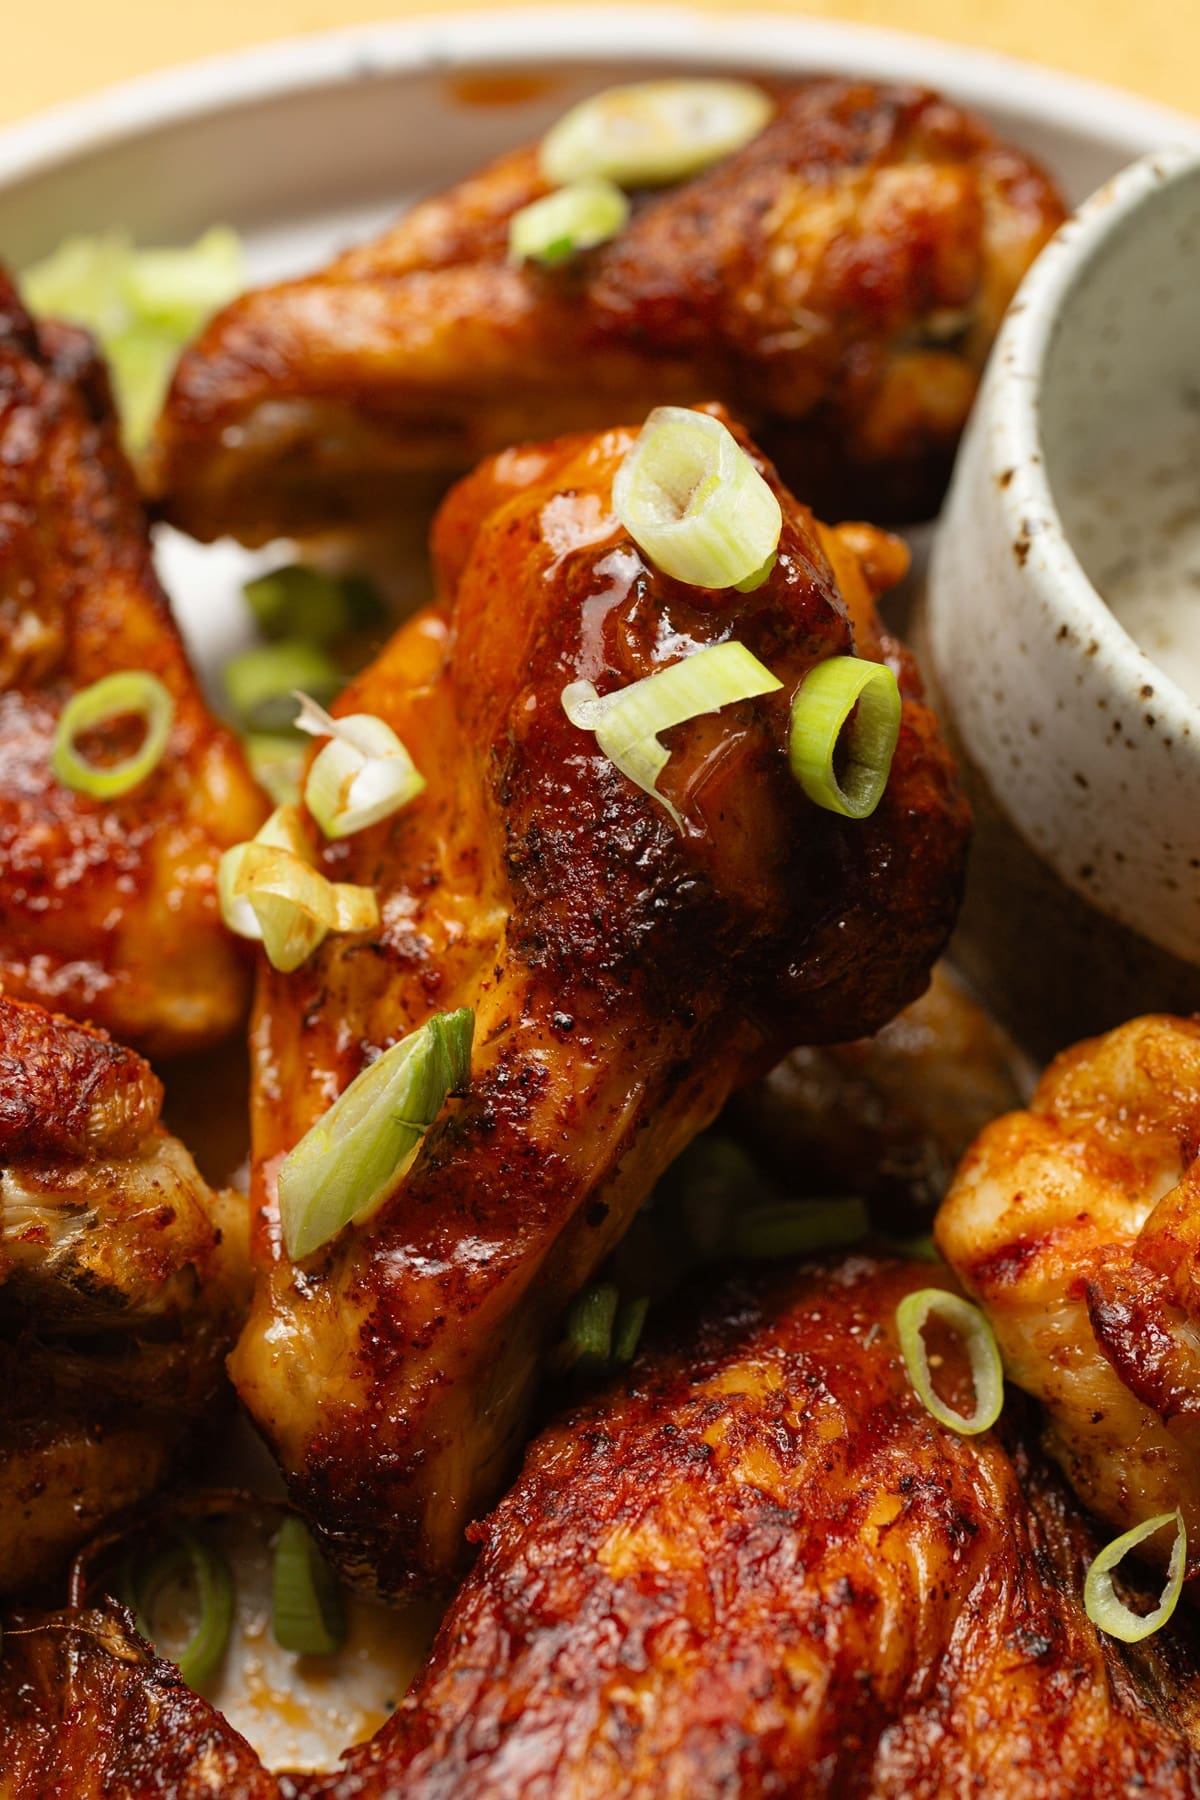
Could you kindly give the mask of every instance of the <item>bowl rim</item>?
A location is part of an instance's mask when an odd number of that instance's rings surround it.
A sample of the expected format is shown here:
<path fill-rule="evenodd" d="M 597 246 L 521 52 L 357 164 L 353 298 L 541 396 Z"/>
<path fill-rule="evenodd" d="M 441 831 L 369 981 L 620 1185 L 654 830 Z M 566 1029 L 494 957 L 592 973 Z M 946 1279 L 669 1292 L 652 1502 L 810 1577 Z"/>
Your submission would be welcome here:
<path fill-rule="evenodd" d="M 278 38 L 234 52 L 198 59 L 108 86 L 0 128 L 0 187 L 28 178 L 79 155 L 126 142 L 164 126 L 204 118 L 286 95 L 336 88 L 349 82 L 485 66 L 498 69 L 637 57 L 679 66 L 718 61 L 733 69 L 761 70 L 765 60 L 781 56 L 789 69 L 811 68 L 944 87 L 965 105 L 1002 111 L 1034 125 L 1052 115 L 1064 131 L 1121 138 L 1133 145 L 1200 141 L 1200 119 L 1099 82 L 1001 54 L 918 34 L 771 12 L 716 13 L 685 6 L 581 6 L 419 14 L 407 19 Z"/>
<path fill-rule="evenodd" d="M 1047 363 L 1067 306 L 1106 247 L 1130 228 L 1138 213 L 1182 182 L 1200 183 L 1200 147 L 1183 146 L 1146 155 L 1111 178 L 1066 221 L 1024 278 L 994 347 L 988 407 L 994 430 L 991 448 L 994 467 L 1012 473 L 1002 488 L 1002 504 L 1015 537 L 1037 535 L 1038 554 L 1024 563 L 1022 577 L 1046 595 L 1049 609 L 1080 650 L 1095 643 L 1112 669 L 1128 670 L 1131 687 L 1152 686 L 1156 710 L 1168 734 L 1200 740 L 1200 700 L 1194 699 L 1145 651 L 1119 621 L 1088 576 L 1072 544 L 1055 498 L 1042 422 Z"/>

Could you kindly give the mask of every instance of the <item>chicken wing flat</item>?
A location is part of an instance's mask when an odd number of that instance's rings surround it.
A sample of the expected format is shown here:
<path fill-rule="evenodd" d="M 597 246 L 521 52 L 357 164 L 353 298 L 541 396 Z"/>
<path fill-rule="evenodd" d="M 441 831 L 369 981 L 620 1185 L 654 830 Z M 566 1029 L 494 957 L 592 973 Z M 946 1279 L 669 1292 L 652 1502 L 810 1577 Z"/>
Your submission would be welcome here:
<path fill-rule="evenodd" d="M 249 982 L 239 949 L 220 924 L 214 885 L 221 849 L 255 831 L 265 810 L 235 740 L 208 715 L 154 572 L 147 532 L 133 477 L 121 450 L 106 377 L 84 335 L 55 325 L 36 330 L 0 273 L 0 989 L 101 1024 L 121 1039 L 155 1052 L 191 1047 L 230 1032 L 244 1010 Z M 122 798 L 99 800 L 61 785 L 49 762 L 61 711 L 71 696 L 107 674 L 145 669 L 166 686 L 176 707 L 166 752 L 148 778 Z"/>
<path fill-rule="evenodd" d="M 554 269 L 509 261 L 507 232 L 514 213 L 547 192 L 535 146 L 510 154 L 442 196 L 419 205 L 378 241 L 339 257 L 319 275 L 246 294 L 217 316 L 181 361 L 158 434 L 149 485 L 174 521 L 204 540 L 229 532 L 249 543 L 390 514 L 415 470 L 455 475 L 505 445 L 642 417 L 652 404 L 720 398 L 752 428 L 793 486 L 828 516 L 915 517 L 934 511 L 996 327 L 1022 276 L 1065 212 L 1048 177 L 968 114 L 926 90 L 822 78 L 776 88 L 777 114 L 747 147 L 682 185 L 635 194 L 632 222 L 613 240 Z"/>
<path fill-rule="evenodd" d="M 481 1555 L 446 1617 L 425 1671 L 375 1740 L 346 1754 L 342 1776 L 305 1785 L 310 1800 L 514 1800 L 590 1800 L 852 1796 L 921 1800 L 972 1794 L 1034 1800 L 1200 1793 L 1200 1709 L 1192 1628 L 1177 1625 L 1131 1653 L 1090 1625 L 1080 1597 L 1095 1539 L 1055 1479 L 1030 1460 L 1017 1433 L 964 1438 L 936 1424 L 910 1387 L 898 1347 L 893 1315 L 903 1294 L 942 1279 L 929 1267 L 855 1258 L 722 1289 L 672 1348 L 644 1353 L 625 1382 L 540 1435 L 514 1489 L 474 1535 Z"/>
<path fill-rule="evenodd" d="M 987 1127 L 963 1163 L 936 1222 L 937 1243 L 966 1286 L 988 1312 L 1009 1377 L 1044 1402 L 1048 1445 L 1086 1505 L 1122 1529 L 1179 1507 L 1189 1532 L 1189 1573 L 1200 1568 L 1200 1023 L 1150 1015 L 1066 1052 L 1050 1065 L 1029 1107 Z M 1158 1539 L 1150 1539 L 1145 1554 L 1162 1554 Z"/>
<path fill-rule="evenodd" d="M 848 540 L 824 530 L 781 488 L 785 527 L 775 571 L 753 594 L 696 590 L 654 572 L 610 511 L 613 473 L 635 434 L 619 431 L 501 455 L 459 486 L 443 505 L 433 537 L 442 601 L 406 626 L 338 704 L 385 718 L 409 748 L 429 785 L 408 809 L 325 850 L 327 874 L 376 888 L 384 922 L 374 941 L 331 940 L 293 976 L 261 971 L 254 1028 L 253 1177 L 265 1257 L 276 1235 L 277 1166 L 370 1058 L 438 1012 L 474 1008 L 475 1048 L 468 1094 L 427 1136 L 421 1161 L 382 1210 L 296 1267 L 275 1252 L 230 1367 L 241 1396 L 279 1456 L 295 1497 L 346 1574 L 389 1593 L 444 1579 L 460 1564 L 465 1524 L 496 1497 L 518 1451 L 545 1341 L 565 1305 L 620 1236 L 662 1170 L 741 1082 L 797 1041 L 840 1040 L 877 1028 L 922 987 L 957 906 L 967 820 L 950 765 L 905 654 L 879 636 L 866 575 Z M 889 788 L 872 818 L 855 823 L 811 804 L 789 774 L 785 744 L 790 696 L 813 664 L 854 644 L 847 603 L 858 619 L 858 651 L 895 660 L 907 698 Z M 738 638 L 783 680 L 782 692 L 677 726 L 660 784 L 683 823 L 620 772 L 564 714 L 562 688 L 579 677 L 610 689 L 649 675 L 693 648 Z"/>
<path fill-rule="evenodd" d="M 223 1361 L 248 1296 L 249 1265 L 241 1205 L 222 1206 L 203 1183 L 189 1154 L 158 1125 L 162 1088 L 146 1063 L 100 1033 L 0 996 L 0 1521 L 0 1593 L 28 1586 L 49 1573 L 109 1515 L 142 1498 L 162 1482 L 188 1429 L 209 1413 L 223 1380 Z"/>

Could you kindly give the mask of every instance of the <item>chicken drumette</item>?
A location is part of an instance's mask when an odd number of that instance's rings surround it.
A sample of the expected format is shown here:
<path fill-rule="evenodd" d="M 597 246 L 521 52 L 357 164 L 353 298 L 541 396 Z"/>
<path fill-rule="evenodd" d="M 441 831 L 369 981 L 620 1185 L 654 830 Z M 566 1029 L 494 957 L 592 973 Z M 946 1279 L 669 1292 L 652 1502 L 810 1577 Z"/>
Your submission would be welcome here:
<path fill-rule="evenodd" d="M 216 871 L 221 849 L 253 832 L 265 810 L 235 740 L 207 712 L 155 573 L 135 480 L 123 455 L 104 369 L 84 334 L 55 325 L 35 327 L 0 273 L 0 988 L 97 1023 L 147 1051 L 178 1050 L 217 1038 L 234 1028 L 243 1010 L 248 986 L 244 958 L 218 918 Z M 125 670 L 147 671 L 166 687 L 174 703 L 174 720 L 164 753 L 152 774 L 121 798 L 95 799 L 62 784 L 51 771 L 51 756 L 61 712 L 71 697 L 101 678 Z"/>
<path fill-rule="evenodd" d="M 231 1370 L 243 1399 L 279 1455 L 294 1494 L 347 1574 L 390 1593 L 446 1578 L 460 1563 L 465 1525 L 500 1489 L 518 1451 L 544 1344 L 562 1309 L 623 1232 L 661 1171 L 740 1083 L 799 1041 L 838 1041 L 876 1028 L 922 988 L 955 913 L 967 824 L 948 759 L 903 651 L 880 637 L 859 547 L 874 572 L 895 563 L 888 543 L 865 531 L 827 532 L 781 488 L 785 526 L 775 571 L 753 594 L 690 588 L 653 570 L 611 512 L 612 474 L 635 434 L 616 431 L 507 454 L 485 465 L 449 496 L 434 530 L 442 602 L 414 619 L 341 699 L 343 710 L 381 715 L 408 745 L 429 785 L 404 812 L 325 849 L 326 872 L 377 889 L 384 924 L 374 941 L 331 940 L 296 974 L 262 972 L 254 1028 L 254 1182 L 266 1268 Z M 477 1015 L 469 1091 L 428 1137 L 422 1159 L 383 1210 L 295 1267 L 272 1248 L 278 1163 L 375 1053 L 438 1013 L 468 1005 Z M 877 813 L 857 823 L 814 806 L 788 772 L 789 699 L 814 663 L 857 646 L 862 655 L 894 662 L 907 698 L 889 785 Z M 727 638 L 740 640 L 783 681 L 781 692 L 676 727 L 660 783 L 683 827 L 567 720 L 560 694 L 577 677 L 610 691 Z"/>
<path fill-rule="evenodd" d="M 789 482 L 829 516 L 911 517 L 934 510 L 993 335 L 1022 275 L 1065 214 L 1059 194 L 1038 168 L 963 110 L 924 90 L 818 78 L 775 88 L 776 115 L 746 147 L 684 184 L 635 194 L 633 219 L 615 239 L 553 270 L 510 262 L 507 233 L 513 213 L 547 192 L 535 147 L 522 149 L 412 211 L 380 240 L 341 256 L 319 275 L 244 295 L 218 316 L 181 361 L 159 433 L 150 484 L 174 521 L 205 540 L 229 531 L 249 542 L 392 513 L 414 470 L 456 475 L 486 453 L 516 442 L 641 417 L 652 404 L 721 398 L 752 427 Z"/>

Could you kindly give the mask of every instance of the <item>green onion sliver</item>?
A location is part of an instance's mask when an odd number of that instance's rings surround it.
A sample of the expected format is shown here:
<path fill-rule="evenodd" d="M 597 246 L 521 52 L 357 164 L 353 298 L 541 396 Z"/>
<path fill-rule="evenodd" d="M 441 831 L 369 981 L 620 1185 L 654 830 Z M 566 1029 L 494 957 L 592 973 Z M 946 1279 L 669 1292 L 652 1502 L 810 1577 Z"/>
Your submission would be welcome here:
<path fill-rule="evenodd" d="M 301 740 L 288 733 L 251 733 L 242 742 L 253 778 L 277 805 L 295 805 L 300 799 L 307 748 Z"/>
<path fill-rule="evenodd" d="M 736 80 L 679 78 L 644 82 L 608 89 L 577 104 L 543 138 L 538 159 L 543 175 L 556 186 L 589 177 L 605 177 L 625 188 L 668 184 L 695 173 L 743 146 L 763 128 L 775 108 L 765 92 L 751 83 Z"/>
<path fill-rule="evenodd" d="M 242 591 L 259 630 L 270 640 L 299 639 L 314 645 L 329 645 L 359 629 L 378 623 L 383 610 L 380 598 L 369 581 L 360 576 L 339 576 L 307 565 L 293 564 L 275 568 L 245 583 Z M 292 685 L 306 687 L 303 681 Z"/>
<path fill-rule="evenodd" d="M 1153 1634 L 1170 1620 L 1181 1596 L 1186 1568 L 1187 1536 L 1185 1522 L 1177 1510 L 1155 1516 L 1127 1531 L 1103 1548 L 1093 1560 L 1085 1579 L 1084 1602 L 1087 1616 L 1100 1630 L 1126 1643 L 1137 1643 Z M 1156 1608 L 1144 1615 L 1138 1614 L 1125 1605 L 1115 1593 L 1112 1573 L 1128 1554 L 1160 1530 L 1173 1524 L 1176 1533 L 1168 1566 L 1167 1579 Z"/>
<path fill-rule="evenodd" d="M 566 686 L 560 698 L 569 721 L 579 729 L 592 731 L 603 754 L 632 781 L 664 806 L 678 827 L 683 825 L 679 813 L 657 789 L 657 781 L 670 756 L 656 734 L 729 704 L 773 692 L 783 685 L 743 644 L 733 641 L 705 648 L 652 675 L 600 698 L 591 682 L 579 680 Z"/>
<path fill-rule="evenodd" d="M 511 219 L 509 234 L 509 259 L 516 263 L 533 260 L 552 267 L 617 235 L 629 219 L 630 203 L 618 187 L 603 178 L 590 178 L 571 183 L 520 209 Z"/>
<path fill-rule="evenodd" d="M 615 473 L 612 492 L 614 513 L 652 564 L 669 576 L 695 586 L 718 590 L 764 581 L 782 531 L 782 511 L 776 495 L 727 427 L 712 414 L 666 405 L 653 410 Z"/>
<path fill-rule="evenodd" d="M 203 1687 L 215 1674 L 226 1651 L 232 1627 L 235 1598 L 233 1575 L 225 1556 L 188 1529 L 179 1526 L 174 1533 L 172 1542 L 133 1570 L 130 1582 L 130 1597 L 140 1633 L 151 1642 L 156 1641 L 155 1618 L 157 1603 L 166 1587 L 188 1583 L 194 1590 L 198 1623 L 175 1661 L 184 1680 L 192 1687 Z"/>
<path fill-rule="evenodd" d="M 98 799 L 114 798 L 130 791 L 143 782 L 159 764 L 168 741 L 175 710 L 173 698 L 160 679 L 144 671 L 131 670 L 109 674 L 70 698 L 59 717 L 51 758 L 52 772 L 64 786 Z M 81 735 L 108 722 L 136 714 L 145 723 L 141 745 L 130 756 L 109 765 L 97 765 L 82 757 L 76 743 Z"/>
<path fill-rule="evenodd" d="M 345 1639 L 345 1623 L 340 1591 L 334 1575 L 300 1519 L 289 1515 L 282 1523 L 274 1554 L 272 1593 L 273 1634 L 281 1648 L 301 1655 L 328 1656 L 336 1653 Z"/>
<path fill-rule="evenodd" d="M 580 1293 L 569 1308 L 565 1323 L 565 1339 L 575 1362 L 606 1363 L 611 1355 L 613 1329 L 620 1299 L 616 1287 L 606 1283 L 594 1283 Z"/>
<path fill-rule="evenodd" d="M 223 923 L 240 937 L 262 942 L 269 961 L 280 972 L 292 972 L 311 956 L 330 932 L 359 933 L 376 929 L 380 921 L 378 902 L 373 889 L 329 882 L 313 865 L 312 853 L 295 806 L 280 805 L 252 840 L 232 847 L 222 855 L 218 873 L 218 894 Z"/>
<path fill-rule="evenodd" d="M 870 1228 L 866 1206 L 859 1198 L 786 1201 L 754 1207 L 734 1218 L 731 1249 L 738 1257 L 751 1260 L 771 1260 L 813 1253 L 856 1243 L 866 1236 Z"/>
<path fill-rule="evenodd" d="M 364 829 L 399 811 L 422 792 L 426 784 L 404 745 L 386 721 L 369 714 L 354 714 L 334 719 L 307 695 L 297 694 L 301 706 L 296 721 L 299 730 L 331 739 L 315 757 L 304 787 L 305 804 L 327 838 L 338 839 Z"/>
<path fill-rule="evenodd" d="M 291 1260 L 303 1259 L 328 1242 L 349 1222 L 361 1223 L 377 1211 L 392 1194 L 415 1159 L 423 1139 L 449 1094 L 464 1088 L 469 1074 L 475 1015 L 469 1008 L 436 1016 L 397 1043 L 361 1072 L 287 1156 L 279 1172 L 278 1198 L 285 1245 Z"/>
<path fill-rule="evenodd" d="M 850 656 L 835 656 L 815 666 L 807 675 L 793 701 L 790 732 L 791 771 L 810 799 L 821 807 L 857 820 L 874 812 L 886 788 L 899 735 L 903 703 L 895 676 L 889 667 Z M 840 778 L 835 771 L 835 759 L 848 719 L 849 725 L 842 748 L 847 762 Z"/>
<path fill-rule="evenodd" d="M 928 1411 L 942 1424 L 964 1435 L 975 1435 L 989 1429 L 1001 1414 L 1004 1398 L 1003 1369 L 996 1341 L 986 1317 L 977 1306 L 941 1288 L 927 1288 L 906 1295 L 897 1308 L 896 1322 L 900 1345 L 912 1386 Z M 935 1392 L 923 1332 L 927 1320 L 934 1315 L 959 1332 L 968 1353 L 975 1394 L 975 1412 L 968 1417 L 947 1406 Z"/>
<path fill-rule="evenodd" d="M 611 1341 L 611 1359 L 615 1364 L 623 1366 L 632 1362 L 639 1344 L 649 1307 L 649 1299 L 645 1295 L 621 1301 L 618 1307 L 612 1328 Z"/>
<path fill-rule="evenodd" d="M 343 677 L 326 655 L 313 644 L 297 639 L 251 647 L 227 661 L 221 674 L 230 705 L 243 729 L 256 732 L 280 732 L 296 725 L 299 707 L 296 695 L 298 689 L 320 696 L 323 701 L 332 700 L 343 684 Z"/>

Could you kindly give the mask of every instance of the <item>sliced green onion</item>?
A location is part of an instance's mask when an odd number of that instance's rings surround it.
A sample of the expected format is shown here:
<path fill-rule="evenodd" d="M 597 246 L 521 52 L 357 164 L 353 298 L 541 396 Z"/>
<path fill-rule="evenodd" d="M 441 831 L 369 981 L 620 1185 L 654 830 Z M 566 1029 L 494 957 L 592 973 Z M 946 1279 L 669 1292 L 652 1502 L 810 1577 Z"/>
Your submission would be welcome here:
<path fill-rule="evenodd" d="M 123 671 L 106 676 L 73 696 L 66 704 L 59 719 L 50 761 L 53 773 L 64 786 L 98 799 L 113 798 L 127 793 L 143 782 L 156 768 L 166 747 L 175 711 L 173 698 L 160 680 L 145 671 Z M 77 749 L 77 739 L 86 732 L 133 714 L 144 720 L 144 735 L 139 748 L 131 755 L 113 764 L 99 765 L 86 760 Z"/>
<path fill-rule="evenodd" d="M 615 1364 L 623 1366 L 633 1361 L 641 1337 L 649 1307 L 649 1297 L 642 1296 L 620 1302 L 612 1327 L 611 1346 L 611 1359 Z"/>
<path fill-rule="evenodd" d="M 806 677 L 792 702 L 790 736 L 790 762 L 793 775 L 816 805 L 851 818 L 862 819 L 874 812 L 886 788 L 899 735 L 903 703 L 895 676 L 888 666 L 849 656 L 836 656 L 816 665 Z M 840 779 L 835 770 L 835 760 L 848 719 L 850 723 L 842 747 L 847 763 Z"/>
<path fill-rule="evenodd" d="M 630 206 L 626 196 L 611 181 L 592 177 L 566 185 L 519 210 L 511 219 L 509 234 L 509 259 L 518 263 L 531 259 L 550 267 L 565 261 L 577 253 L 594 247 L 616 236 L 628 221 Z"/>
<path fill-rule="evenodd" d="M 985 1315 L 977 1306 L 941 1288 L 929 1288 L 908 1294 L 897 1307 L 896 1321 L 900 1345 L 911 1383 L 927 1410 L 941 1423 L 964 1435 L 974 1435 L 989 1429 L 1000 1415 L 1004 1402 L 1003 1369 L 997 1343 Z M 958 1331 L 967 1349 L 975 1394 L 975 1411 L 968 1417 L 945 1405 L 933 1388 L 923 1328 L 932 1315 Z"/>
<path fill-rule="evenodd" d="M 769 578 L 775 567 L 777 560 L 777 550 L 773 550 L 761 566 L 744 579 L 733 584 L 737 592 L 747 593 L 757 591 Z"/>
<path fill-rule="evenodd" d="M 734 1219 L 732 1249 L 738 1257 L 756 1260 L 773 1260 L 812 1253 L 857 1242 L 868 1234 L 870 1227 L 865 1205 L 858 1197 L 836 1200 L 795 1200 L 756 1207 Z"/>
<path fill-rule="evenodd" d="M 764 90 L 745 81 L 682 78 L 643 82 L 609 89 L 577 104 L 543 138 L 538 159 L 546 180 L 558 185 L 589 177 L 605 177 L 626 188 L 667 184 L 689 176 L 732 153 L 759 133 L 775 109 Z"/>
<path fill-rule="evenodd" d="M 324 1656 L 335 1655 L 345 1638 L 345 1620 L 340 1591 L 333 1573 L 317 1548 L 304 1524 L 294 1516 L 284 1518 L 276 1545 L 273 1568 L 273 1634 L 281 1648 L 301 1655 Z"/>
<path fill-rule="evenodd" d="M 287 804 L 295 805 L 301 797 L 301 788 L 307 749 L 294 735 L 281 733 L 277 734 L 251 733 L 243 741 L 248 762 L 255 780 L 278 805 Z"/>
<path fill-rule="evenodd" d="M 358 1075 L 281 1164 L 278 1187 L 280 1214 L 287 1253 L 292 1260 L 301 1260 L 333 1238 L 348 1222 L 361 1223 L 375 1213 L 395 1190 L 415 1160 L 424 1137 L 451 1092 L 462 1090 L 468 1079 L 475 1017 L 469 1008 L 436 1016 L 398 1042 Z"/>
<path fill-rule="evenodd" d="M 1121 1535 L 1100 1551 L 1091 1564 L 1085 1580 L 1084 1603 L 1087 1616 L 1101 1630 L 1125 1643 L 1140 1642 L 1160 1629 L 1172 1617 L 1181 1596 L 1186 1568 L 1187 1536 L 1185 1523 L 1180 1511 L 1155 1516 Z M 1116 1594 L 1113 1581 L 1113 1572 L 1128 1553 L 1170 1524 L 1175 1524 L 1176 1532 L 1168 1567 L 1167 1578 L 1157 1607 L 1145 1615 L 1138 1614 L 1124 1604 Z"/>
<path fill-rule="evenodd" d="M 123 295 L 132 313 L 139 319 L 162 328 L 182 343 L 195 334 L 211 315 L 233 298 L 246 283 L 241 241 L 232 228 L 213 226 L 190 246 L 144 249 L 131 252 L 123 272 Z"/>
<path fill-rule="evenodd" d="M 301 966 L 331 931 L 346 933 L 376 930 L 381 916 L 373 889 L 329 882 L 313 865 L 312 852 L 295 806 L 283 805 L 276 809 L 253 840 L 232 847 L 222 855 L 218 873 L 218 893 L 223 922 L 238 935 L 263 944 L 270 963 L 283 973 Z"/>
<path fill-rule="evenodd" d="M 217 1671 L 227 1648 L 233 1622 L 235 1594 L 232 1572 L 225 1556 L 185 1527 L 177 1527 L 171 1542 L 141 1565 L 132 1567 L 127 1580 L 128 1595 L 140 1634 L 155 1645 L 162 1629 L 155 1623 L 164 1590 L 188 1586 L 194 1591 L 198 1623 L 179 1654 L 173 1658 L 184 1680 L 192 1687 L 203 1687 Z"/>
<path fill-rule="evenodd" d="M 413 800 L 427 785 L 402 742 L 386 722 L 370 714 L 355 714 L 333 719 L 307 695 L 297 694 L 301 709 L 296 720 L 298 728 L 313 735 L 331 738 L 314 760 L 305 784 L 304 795 L 307 808 L 328 838 L 339 839 L 381 821 Z"/>
<path fill-rule="evenodd" d="M 240 884 L 240 879 L 251 845 L 267 846 L 288 852 L 304 864 L 313 865 L 313 855 L 295 804 L 282 803 L 268 818 L 251 841 L 235 845 L 223 853 L 218 869 L 218 894 L 223 922 L 235 934 L 253 941 L 261 941 L 262 933 L 248 897 Z"/>
<path fill-rule="evenodd" d="M 613 1331 L 618 1309 L 619 1297 L 617 1287 L 606 1283 L 595 1283 L 584 1289 L 572 1303 L 566 1316 L 564 1334 L 570 1357 L 573 1363 L 606 1364 L 612 1352 Z"/>
<path fill-rule="evenodd" d="M 657 790 L 657 781 L 670 756 L 656 734 L 736 701 L 754 698 L 779 689 L 782 684 L 743 644 L 734 641 L 704 648 L 673 665 L 601 698 L 589 681 L 575 681 L 562 690 L 561 703 L 572 725 L 594 733 L 600 750 L 632 781 L 664 806 L 678 827 L 683 825 L 676 808 Z"/>
<path fill-rule="evenodd" d="M 224 664 L 222 676 L 229 703 L 244 728 L 256 732 L 278 732 L 297 724 L 298 706 L 296 689 L 303 689 L 331 701 L 345 682 L 336 666 L 315 645 L 296 639 L 248 648 Z"/>
<path fill-rule="evenodd" d="M 295 564 L 274 569 L 245 583 L 242 591 L 260 631 L 269 639 L 295 638 L 316 645 L 329 645 L 355 631 L 377 624 L 383 613 L 382 604 L 372 584 L 361 576 L 337 576 L 310 566 Z"/>
<path fill-rule="evenodd" d="M 657 568 L 673 578 L 702 588 L 725 589 L 765 578 L 764 567 L 777 550 L 782 528 L 782 511 L 776 495 L 725 425 L 710 414 L 673 406 L 654 408 L 616 471 L 612 487 L 613 510 L 637 545 Z"/>

